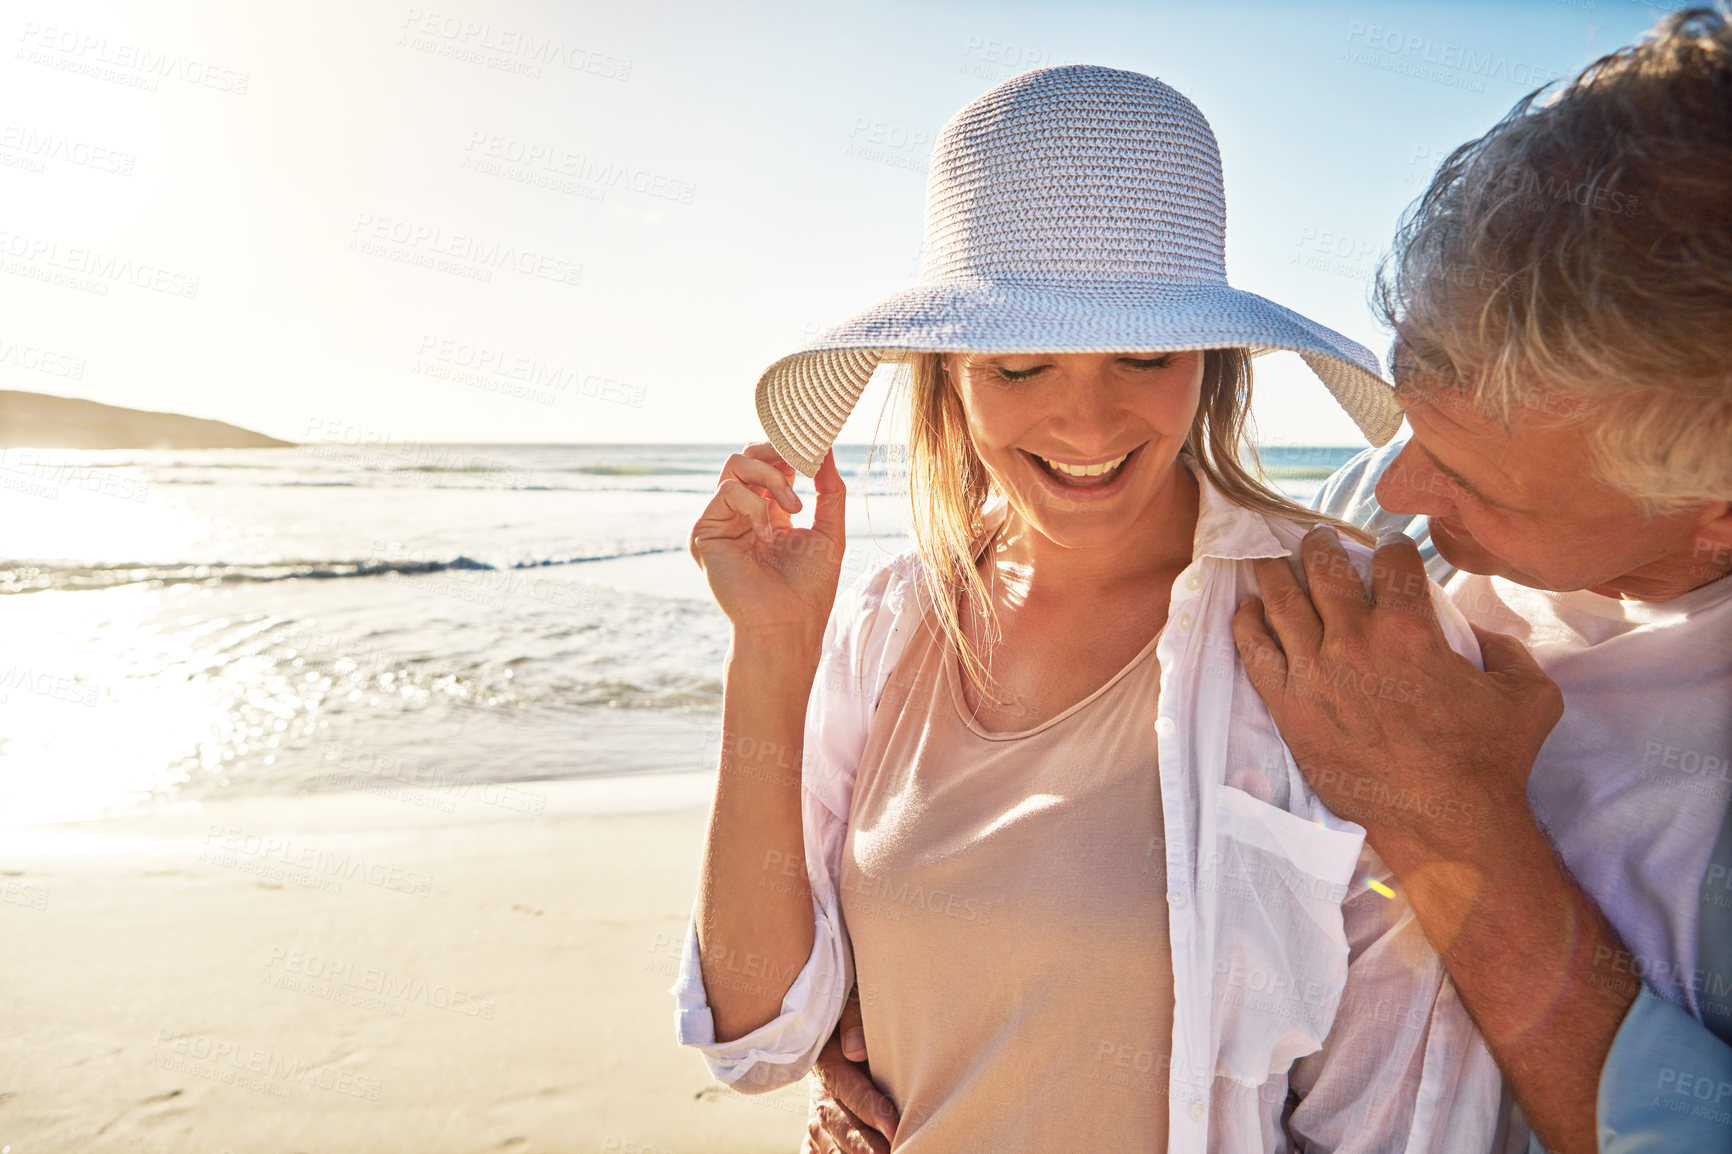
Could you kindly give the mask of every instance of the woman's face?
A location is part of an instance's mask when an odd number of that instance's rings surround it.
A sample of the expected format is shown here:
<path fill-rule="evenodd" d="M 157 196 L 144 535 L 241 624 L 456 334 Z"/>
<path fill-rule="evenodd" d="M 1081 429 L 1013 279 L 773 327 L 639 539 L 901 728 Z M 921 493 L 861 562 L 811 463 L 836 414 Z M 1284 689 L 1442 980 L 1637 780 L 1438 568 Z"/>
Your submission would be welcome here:
<path fill-rule="evenodd" d="M 1156 354 L 946 354 L 944 365 L 960 396 L 974 449 L 1013 509 L 1042 534 L 1060 545 L 1079 547 L 1109 546 L 1121 542 L 1143 516 L 1160 516 L 1172 491 L 1178 456 L 1197 412 L 1203 371 L 1202 351 Z"/>

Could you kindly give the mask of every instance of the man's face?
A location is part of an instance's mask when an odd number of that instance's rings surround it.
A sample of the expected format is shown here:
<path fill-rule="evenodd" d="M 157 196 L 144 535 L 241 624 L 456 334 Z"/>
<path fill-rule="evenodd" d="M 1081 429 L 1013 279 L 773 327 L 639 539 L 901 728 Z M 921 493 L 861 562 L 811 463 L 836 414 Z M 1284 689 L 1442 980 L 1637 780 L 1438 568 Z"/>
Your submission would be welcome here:
<path fill-rule="evenodd" d="M 1406 384 L 1397 393 L 1413 435 L 1377 485 L 1377 502 L 1389 512 L 1428 515 L 1433 542 L 1447 562 L 1469 572 L 1501 576 L 1527 586 L 1558 591 L 1590 589 L 1610 595 L 1662 599 L 1713 579 L 1714 551 L 1725 547 L 1699 539 L 1702 511 L 1646 517 L 1638 501 L 1597 481 L 1590 463 L 1589 422 L 1567 403 L 1518 413 L 1507 428 L 1481 414 L 1450 391 L 1430 391 Z M 1693 556 L 1700 580 L 1677 576 L 1690 569 Z"/>

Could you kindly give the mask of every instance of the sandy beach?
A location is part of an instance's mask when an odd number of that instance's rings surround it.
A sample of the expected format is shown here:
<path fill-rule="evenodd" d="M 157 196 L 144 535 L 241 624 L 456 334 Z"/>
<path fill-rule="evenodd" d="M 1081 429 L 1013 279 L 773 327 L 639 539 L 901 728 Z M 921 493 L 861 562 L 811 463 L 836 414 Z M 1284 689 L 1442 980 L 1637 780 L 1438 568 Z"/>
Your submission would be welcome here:
<path fill-rule="evenodd" d="M 617 1151 L 621 1154 L 796 1150 L 804 1124 L 804 1087 L 747 1099 L 716 1085 L 697 1056 L 674 1046 L 670 986 L 694 886 L 711 775 L 680 773 L 627 779 L 524 783 L 464 791 L 417 789 L 203 802 L 137 817 L 0 832 L 0 975 L 0 1144 L 14 1154 L 111 1151 L 282 1154 L 301 1152 Z"/>

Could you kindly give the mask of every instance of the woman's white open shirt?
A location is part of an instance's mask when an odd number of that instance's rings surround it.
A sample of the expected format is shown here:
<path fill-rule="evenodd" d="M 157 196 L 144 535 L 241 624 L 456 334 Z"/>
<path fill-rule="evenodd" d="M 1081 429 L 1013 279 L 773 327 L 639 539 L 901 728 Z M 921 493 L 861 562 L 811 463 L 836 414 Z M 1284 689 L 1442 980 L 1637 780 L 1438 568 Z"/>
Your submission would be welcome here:
<path fill-rule="evenodd" d="M 1156 729 L 1165 823 L 1175 1011 L 1171 1059 L 1171 1151 L 1486 1151 L 1498 1129 L 1501 1077 L 1404 899 L 1386 896 L 1390 872 L 1363 843 L 1363 829 L 1326 811 L 1306 783 L 1241 668 L 1229 625 L 1240 599 L 1257 591 L 1251 560 L 1296 555 L 1303 528 L 1233 505 L 1199 473 L 1200 501 L 1192 564 L 1177 579 L 1157 655 L 1163 673 Z M 855 777 L 876 703 L 926 605 L 917 559 L 905 554 L 840 596 L 829 623 L 805 728 L 802 772 L 805 852 L 817 930 L 811 956 L 783 999 L 781 1016 L 742 1038 L 717 1044 L 701 975 L 695 927 L 689 928 L 675 993 L 679 1042 L 700 1050 L 717 1079 L 747 1093 L 772 1089 L 804 1076 L 834 1028 L 854 977 L 838 899 L 838 877 Z M 1434 590 L 1433 602 L 1453 647 L 1478 661 L 1478 646 L 1460 613 Z M 1361 691 L 1405 700 L 1408 686 L 1361 683 Z M 1425 807 L 1437 799 L 1378 797 L 1376 803 Z M 1344 541 L 1363 578 L 1370 551 Z M 1458 820 L 1439 805 L 1436 820 Z M 1289 1087 L 1301 1100 L 1286 1111 Z"/>

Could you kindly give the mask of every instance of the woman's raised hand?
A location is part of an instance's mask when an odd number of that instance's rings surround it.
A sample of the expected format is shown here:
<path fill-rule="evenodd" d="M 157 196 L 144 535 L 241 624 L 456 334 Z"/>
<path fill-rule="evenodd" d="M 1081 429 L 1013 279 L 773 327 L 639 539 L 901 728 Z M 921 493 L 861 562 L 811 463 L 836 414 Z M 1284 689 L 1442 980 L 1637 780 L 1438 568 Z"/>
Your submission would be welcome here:
<path fill-rule="evenodd" d="M 815 476 L 816 500 L 811 529 L 795 528 L 790 515 L 803 507 L 792 486 L 795 471 L 769 443 L 755 443 L 729 458 L 721 471 L 715 495 L 693 527 L 689 548 L 735 631 L 774 632 L 814 641 L 822 637 L 837 590 L 845 542 L 844 519 L 845 487 L 830 451 Z"/>

